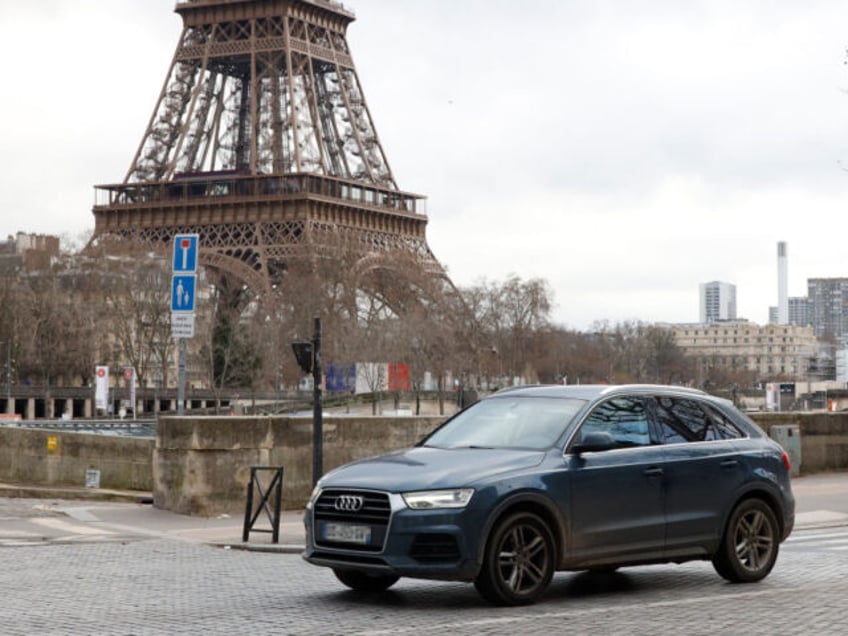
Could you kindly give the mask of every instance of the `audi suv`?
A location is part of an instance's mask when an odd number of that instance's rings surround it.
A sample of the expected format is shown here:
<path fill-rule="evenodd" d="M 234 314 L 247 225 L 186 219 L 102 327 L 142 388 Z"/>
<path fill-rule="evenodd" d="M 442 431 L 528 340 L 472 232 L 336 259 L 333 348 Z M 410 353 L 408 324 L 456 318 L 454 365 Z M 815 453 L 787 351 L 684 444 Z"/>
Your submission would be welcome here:
<path fill-rule="evenodd" d="M 757 582 L 769 574 L 777 559 L 779 546 L 794 527 L 794 506 L 787 453 L 728 401 L 695 390 L 662 386 L 531 386 L 497 392 L 455 415 L 414 447 L 355 462 L 333 470 L 319 481 L 306 508 L 306 561 L 330 568 L 344 585 L 359 591 L 385 591 L 402 576 L 472 582 L 484 598 L 500 606 L 533 603 L 544 593 L 556 571 L 611 570 L 631 565 L 710 560 L 718 574 L 732 582 Z"/>

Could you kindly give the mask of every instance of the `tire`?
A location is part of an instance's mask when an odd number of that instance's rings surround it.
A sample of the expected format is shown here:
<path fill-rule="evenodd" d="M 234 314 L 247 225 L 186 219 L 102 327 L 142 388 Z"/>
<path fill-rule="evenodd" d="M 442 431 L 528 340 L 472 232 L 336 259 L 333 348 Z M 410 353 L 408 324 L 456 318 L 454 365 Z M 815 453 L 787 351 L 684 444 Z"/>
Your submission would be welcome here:
<path fill-rule="evenodd" d="M 387 575 L 371 574 L 361 571 L 341 569 L 334 569 L 333 571 L 338 580 L 348 587 L 356 591 L 369 593 L 382 592 L 388 589 L 398 581 L 400 577 L 393 575 Z"/>
<path fill-rule="evenodd" d="M 766 503 L 758 499 L 748 499 L 738 504 L 731 515 L 726 528 L 718 551 L 713 558 L 713 565 L 718 574 L 732 583 L 748 583 L 760 581 L 768 575 L 775 564 L 779 549 L 780 537 L 779 527 L 774 512 Z"/>
<path fill-rule="evenodd" d="M 554 573 L 556 561 L 556 550 L 553 536 L 547 524 L 537 515 L 525 511 L 508 516 L 499 522 L 489 537 L 485 550 L 482 568 L 475 582 L 476 589 L 487 600 L 495 604 L 512 606 L 529 604 L 538 599 L 548 587 Z"/>

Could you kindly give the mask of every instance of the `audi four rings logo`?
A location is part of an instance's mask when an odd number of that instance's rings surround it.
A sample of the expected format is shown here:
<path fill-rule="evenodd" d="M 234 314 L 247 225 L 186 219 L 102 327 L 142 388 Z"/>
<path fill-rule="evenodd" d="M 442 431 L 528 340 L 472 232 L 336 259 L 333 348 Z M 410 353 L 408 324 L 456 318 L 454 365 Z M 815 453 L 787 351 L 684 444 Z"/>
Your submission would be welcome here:
<path fill-rule="evenodd" d="M 335 504 L 335 508 L 337 511 L 352 512 L 357 512 L 363 507 L 363 497 L 351 495 L 341 495 L 336 498 Z"/>

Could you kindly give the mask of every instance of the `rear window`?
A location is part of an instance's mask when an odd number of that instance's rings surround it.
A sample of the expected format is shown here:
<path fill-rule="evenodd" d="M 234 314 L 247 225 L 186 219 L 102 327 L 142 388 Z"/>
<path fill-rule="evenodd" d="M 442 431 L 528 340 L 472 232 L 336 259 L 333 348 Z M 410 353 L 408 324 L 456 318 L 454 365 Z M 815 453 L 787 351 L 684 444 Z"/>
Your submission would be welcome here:
<path fill-rule="evenodd" d="M 741 432 L 721 413 L 709 405 L 690 399 L 661 396 L 655 398 L 654 404 L 656 420 L 659 426 L 660 441 L 665 444 L 669 444 L 741 438 Z"/>

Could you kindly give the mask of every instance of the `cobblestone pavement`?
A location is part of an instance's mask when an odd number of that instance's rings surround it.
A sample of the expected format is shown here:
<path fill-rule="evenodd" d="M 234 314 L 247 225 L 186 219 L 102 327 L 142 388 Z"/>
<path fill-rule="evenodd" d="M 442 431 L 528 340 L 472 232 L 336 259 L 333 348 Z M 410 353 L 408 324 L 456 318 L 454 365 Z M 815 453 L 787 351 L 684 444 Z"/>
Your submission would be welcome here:
<path fill-rule="evenodd" d="M 547 595 L 536 605 L 524 608 L 494 608 L 483 603 L 471 585 L 403 579 L 386 594 L 360 595 L 346 590 L 327 569 L 310 566 L 295 555 L 230 550 L 172 539 L 139 539 L 120 542 L 62 543 L 0 549 L 0 632 L 9 636 L 47 634 L 157 635 L 162 634 L 337 634 L 371 636 L 588 633 L 615 634 L 843 634 L 848 623 L 848 580 L 844 575 L 844 550 L 848 543 L 848 528 L 798 532 L 783 548 L 774 572 L 763 583 L 731 586 L 718 577 L 707 562 L 634 568 L 611 574 L 558 573 Z"/>

